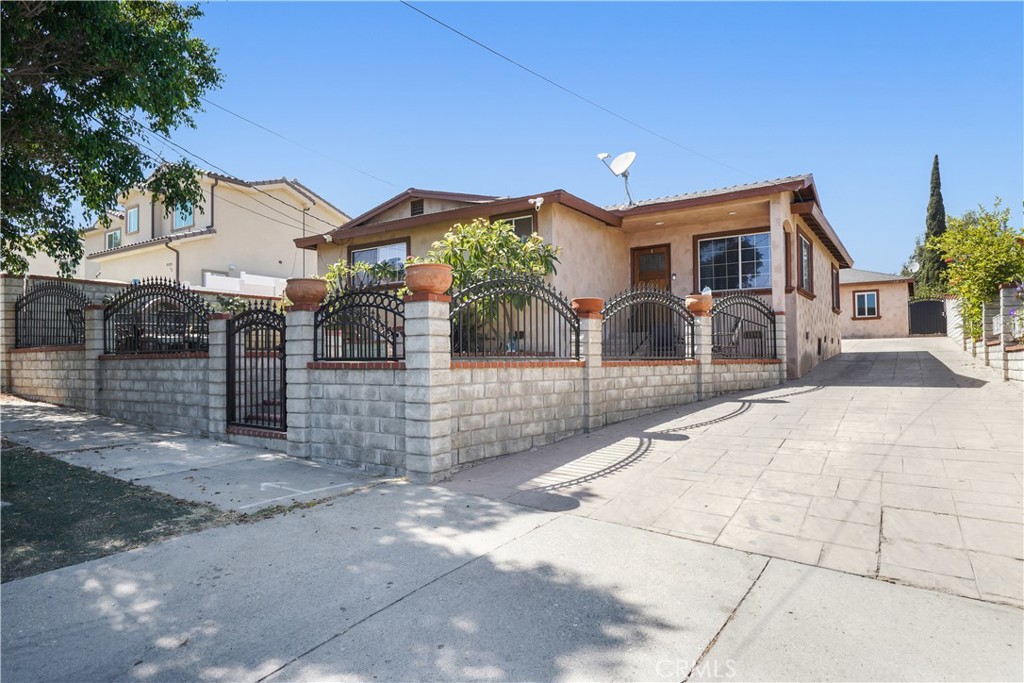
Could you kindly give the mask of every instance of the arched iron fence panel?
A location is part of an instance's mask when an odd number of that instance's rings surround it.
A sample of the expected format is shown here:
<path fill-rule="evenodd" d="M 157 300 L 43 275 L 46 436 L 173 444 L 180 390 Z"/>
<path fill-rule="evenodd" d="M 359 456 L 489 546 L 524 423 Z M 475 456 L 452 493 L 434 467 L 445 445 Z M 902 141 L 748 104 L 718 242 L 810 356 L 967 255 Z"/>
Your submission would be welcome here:
<path fill-rule="evenodd" d="M 732 295 L 717 300 L 710 311 L 712 326 L 712 358 L 765 359 L 773 359 L 777 357 L 776 349 L 775 316 L 771 308 L 758 298 L 745 295 Z"/>
<path fill-rule="evenodd" d="M 332 294 L 323 303 L 315 315 L 315 331 L 314 360 L 344 361 L 401 360 L 405 358 L 405 324 L 404 301 L 392 293 L 375 289 L 358 289 Z"/>
<path fill-rule="evenodd" d="M 229 425 L 286 431 L 287 420 L 286 407 L 286 374 L 285 351 L 286 333 L 285 316 L 276 310 L 272 302 L 253 305 L 227 322 L 227 419 Z"/>
<path fill-rule="evenodd" d="M 209 305 L 197 294 L 177 282 L 160 278 L 143 280 L 139 285 L 130 285 L 118 293 L 106 306 L 104 312 L 104 353 L 139 354 L 208 350 L 208 316 L 211 312 Z"/>
<path fill-rule="evenodd" d="M 453 295 L 450 312 L 452 348 L 452 357 L 471 358 L 513 358 L 578 359 L 580 350 L 580 321 L 566 297 L 539 278 L 520 275 L 500 275 L 469 285 Z"/>
<path fill-rule="evenodd" d="M 82 345 L 85 340 L 84 310 L 88 300 L 81 289 L 62 282 L 35 282 L 27 293 L 15 301 L 15 348 L 46 346 Z"/>
<path fill-rule="evenodd" d="M 602 311 L 602 357 L 608 359 L 691 359 L 695 357 L 694 333 L 694 322 L 692 314 L 686 309 L 684 300 L 663 289 L 639 287 L 621 292 L 609 300 Z"/>

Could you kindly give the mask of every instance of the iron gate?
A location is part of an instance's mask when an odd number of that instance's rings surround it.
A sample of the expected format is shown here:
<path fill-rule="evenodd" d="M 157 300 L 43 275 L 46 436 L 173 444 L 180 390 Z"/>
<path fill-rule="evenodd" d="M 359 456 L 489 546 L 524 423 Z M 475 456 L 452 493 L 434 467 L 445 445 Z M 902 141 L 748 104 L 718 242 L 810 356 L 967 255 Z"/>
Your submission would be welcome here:
<path fill-rule="evenodd" d="M 270 303 L 250 308 L 228 321 L 227 350 L 227 417 L 229 425 L 282 431 L 286 431 L 287 421 L 285 399 L 286 393 L 285 341 L 286 331 L 284 315 L 276 311 Z"/>
<path fill-rule="evenodd" d="M 939 299 L 924 299 L 909 302 L 909 335 L 930 335 L 947 334 L 947 324 L 944 301 Z"/>

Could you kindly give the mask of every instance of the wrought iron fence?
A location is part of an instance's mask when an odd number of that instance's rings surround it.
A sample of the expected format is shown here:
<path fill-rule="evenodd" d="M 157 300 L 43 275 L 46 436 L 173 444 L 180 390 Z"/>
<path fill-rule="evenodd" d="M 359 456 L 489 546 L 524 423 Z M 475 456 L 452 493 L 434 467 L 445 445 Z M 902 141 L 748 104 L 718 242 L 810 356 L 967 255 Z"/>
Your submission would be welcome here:
<path fill-rule="evenodd" d="M 227 418 L 230 425 L 285 431 L 287 423 L 286 406 L 286 378 L 285 349 L 286 333 L 285 316 L 277 311 L 272 302 L 253 305 L 227 322 Z"/>
<path fill-rule="evenodd" d="M 711 309 L 712 335 L 712 358 L 771 359 L 776 358 L 775 316 L 771 308 L 758 298 L 744 295 L 733 295 L 717 300 Z"/>
<path fill-rule="evenodd" d="M 474 358 L 512 357 L 516 358 L 573 359 L 580 358 L 580 323 L 568 300 L 559 292 L 538 278 L 519 275 L 500 275 L 467 286 L 453 295 L 450 316 L 453 357 Z"/>
<path fill-rule="evenodd" d="M 208 316 L 212 310 L 200 296 L 177 282 L 160 278 L 143 280 L 139 285 L 131 285 L 120 291 L 106 306 L 104 312 L 104 353 L 141 354 L 208 350 Z"/>
<path fill-rule="evenodd" d="M 608 359 L 686 359 L 695 357 L 693 315 L 686 309 L 684 300 L 663 289 L 637 287 L 620 293 L 609 300 L 602 311 L 602 357 Z"/>
<path fill-rule="evenodd" d="M 84 310 L 87 300 L 82 290 L 62 282 L 35 282 L 28 292 L 15 301 L 15 348 L 51 346 L 82 345 L 85 340 Z"/>
<path fill-rule="evenodd" d="M 374 288 L 348 290 L 330 295 L 315 313 L 314 360 L 345 361 L 400 360 L 405 359 L 405 317 L 403 300 L 390 292 Z"/>

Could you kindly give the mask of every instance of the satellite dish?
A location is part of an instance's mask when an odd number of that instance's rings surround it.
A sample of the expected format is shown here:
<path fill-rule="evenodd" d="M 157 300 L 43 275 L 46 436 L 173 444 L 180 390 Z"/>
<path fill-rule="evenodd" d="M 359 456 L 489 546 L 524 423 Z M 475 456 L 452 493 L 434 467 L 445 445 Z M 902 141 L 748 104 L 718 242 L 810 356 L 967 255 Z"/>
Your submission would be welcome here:
<path fill-rule="evenodd" d="M 603 152 L 597 155 L 598 159 L 604 163 L 614 175 L 624 179 L 625 189 L 630 207 L 634 204 L 629 189 L 629 169 L 637 157 L 636 152 L 629 151 L 616 156 L 609 164 L 608 159 L 611 155 Z"/>
<path fill-rule="evenodd" d="M 914 274 L 920 271 L 921 267 L 920 263 L 914 260 L 909 266 L 909 271 Z"/>
<path fill-rule="evenodd" d="M 628 175 L 628 170 L 637 157 L 635 152 L 630 151 L 619 155 L 610 163 L 609 168 L 616 176 Z"/>

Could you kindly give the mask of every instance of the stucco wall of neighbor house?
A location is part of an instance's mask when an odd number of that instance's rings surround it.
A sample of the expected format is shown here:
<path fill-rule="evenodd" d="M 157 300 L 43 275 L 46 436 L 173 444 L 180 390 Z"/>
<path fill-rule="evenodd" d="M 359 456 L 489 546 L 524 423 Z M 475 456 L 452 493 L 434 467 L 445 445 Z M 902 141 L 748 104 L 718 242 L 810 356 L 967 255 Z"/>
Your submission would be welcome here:
<path fill-rule="evenodd" d="M 554 245 L 560 247 L 558 271 L 552 279 L 552 285 L 570 299 L 577 297 L 599 297 L 607 299 L 630 286 L 630 259 L 626 236 L 619 230 L 562 205 L 542 206 L 541 234 Z"/>
<path fill-rule="evenodd" d="M 457 469 L 483 459 L 526 450 L 565 438 L 583 431 L 583 369 L 581 361 L 549 362 L 542 368 L 518 367 L 491 367 L 505 363 L 453 363 L 451 372 L 452 466 Z"/>
<path fill-rule="evenodd" d="M 795 308 L 794 312 L 787 305 L 787 366 L 789 378 L 800 378 L 820 362 L 841 352 L 841 314 L 836 314 L 832 308 L 832 282 L 831 269 L 835 264 L 833 257 L 799 217 L 794 217 L 794 224 L 812 241 L 813 265 L 813 299 L 801 294 L 799 288 L 787 297 L 787 304 L 794 302 Z M 798 282 L 799 249 L 794 245 L 792 268 L 794 280 Z"/>
<path fill-rule="evenodd" d="M 86 408 L 85 353 L 84 346 L 66 347 L 39 347 L 10 350 L 7 361 L 10 365 L 11 385 L 9 391 L 25 398 L 80 409 Z"/>
<path fill-rule="evenodd" d="M 909 288 L 907 282 L 882 282 L 878 283 L 861 283 L 840 285 L 842 307 L 841 322 L 843 337 L 850 339 L 873 338 L 888 338 L 907 337 L 909 333 Z M 855 292 L 877 290 L 878 310 L 880 317 L 876 319 L 855 319 Z"/>
<path fill-rule="evenodd" d="M 354 464 L 371 473 L 391 476 L 404 473 L 406 428 L 405 417 L 406 390 L 404 364 L 388 363 L 393 369 L 355 369 L 366 365 L 358 363 L 313 363 L 310 372 L 309 396 L 310 400 L 309 426 L 311 431 L 311 454 L 313 459 L 330 463 Z"/>
<path fill-rule="evenodd" d="M 205 352 L 170 356 L 100 356 L 100 413 L 127 422 L 202 435 L 207 435 L 209 426 L 209 358 Z"/>

